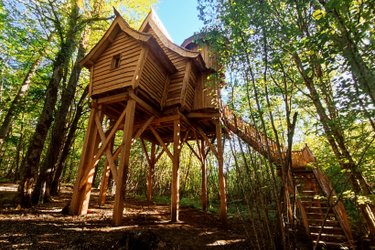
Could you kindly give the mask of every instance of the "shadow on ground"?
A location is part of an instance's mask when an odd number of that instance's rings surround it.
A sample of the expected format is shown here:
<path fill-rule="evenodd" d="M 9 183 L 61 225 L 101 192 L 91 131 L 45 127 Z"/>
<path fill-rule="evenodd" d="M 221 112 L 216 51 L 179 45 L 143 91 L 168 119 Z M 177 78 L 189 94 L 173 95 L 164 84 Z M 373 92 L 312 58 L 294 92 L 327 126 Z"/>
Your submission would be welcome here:
<path fill-rule="evenodd" d="M 111 199 L 104 207 L 97 206 L 97 192 L 93 192 L 90 208 L 86 216 L 68 216 L 61 213 L 62 208 L 68 203 L 71 196 L 71 188 L 64 188 L 59 197 L 55 197 L 51 203 L 40 205 L 32 209 L 17 209 L 16 204 L 12 204 L 5 196 L 12 197 L 16 190 L 9 189 L 9 183 L 6 190 L 1 189 L 4 185 L 0 187 L 0 248 L 5 249 L 130 249 L 250 249 L 246 235 L 247 230 L 241 222 L 231 219 L 225 227 L 213 214 L 207 214 L 193 208 L 180 208 L 180 223 L 169 223 L 169 207 L 164 205 L 148 205 L 144 202 L 129 199 L 126 203 L 122 227 L 111 227 L 112 205 Z"/>

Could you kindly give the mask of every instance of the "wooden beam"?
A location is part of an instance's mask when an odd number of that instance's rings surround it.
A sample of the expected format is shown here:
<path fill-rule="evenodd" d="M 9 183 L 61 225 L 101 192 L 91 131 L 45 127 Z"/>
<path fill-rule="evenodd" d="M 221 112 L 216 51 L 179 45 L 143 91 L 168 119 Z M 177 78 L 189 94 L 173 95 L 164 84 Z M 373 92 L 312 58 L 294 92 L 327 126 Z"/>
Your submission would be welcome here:
<path fill-rule="evenodd" d="M 106 199 L 106 195 L 108 187 L 109 178 L 110 174 L 110 165 L 108 159 L 107 159 L 103 169 L 103 173 L 102 175 L 100 187 L 99 198 L 98 202 L 99 206 L 104 206 Z M 114 141 L 114 137 L 113 139 L 109 145 L 109 148 L 112 152 Z"/>
<path fill-rule="evenodd" d="M 112 154 L 110 149 L 106 146 L 105 151 L 106 156 L 113 176 L 114 181 L 117 181 L 117 170 L 115 166 Z M 102 142 L 106 142 L 107 141 L 115 139 L 113 138 L 108 138 L 109 136 L 106 138 L 104 133 L 102 129 L 102 123 L 100 122 L 98 114 L 97 114 L 95 118 L 95 122 L 97 127 L 98 132 Z M 98 160 L 99 160 L 99 158 L 95 159 Z"/>
<path fill-rule="evenodd" d="M 155 163 L 159 160 L 165 151 L 163 148 L 162 148 L 161 152 L 157 155 L 155 159 Z M 169 143 L 167 143 L 166 147 L 168 147 Z"/>
<path fill-rule="evenodd" d="M 90 77 L 89 88 L 88 97 L 90 98 L 92 94 L 93 87 L 93 83 L 94 69 L 94 67 L 96 66 L 92 65 L 90 67 Z"/>
<path fill-rule="evenodd" d="M 143 139 L 141 139 L 141 145 L 144 153 L 146 157 L 146 159 L 150 166 L 152 164 L 151 161 L 151 159 L 149 155 L 148 154 L 147 149 L 145 143 Z"/>
<path fill-rule="evenodd" d="M 142 126 L 137 132 L 133 139 L 134 141 L 137 140 L 148 127 L 154 119 L 155 117 L 153 116 L 149 118 Z"/>
<path fill-rule="evenodd" d="M 180 115 L 176 114 L 178 115 L 173 115 L 161 117 L 159 118 L 155 118 L 151 124 L 152 125 L 161 125 L 159 124 L 164 123 L 173 122 L 175 120 L 180 118 Z"/>
<path fill-rule="evenodd" d="M 180 120 L 176 120 L 175 122 L 174 120 L 174 134 L 173 139 L 174 143 L 173 148 L 174 149 L 172 174 L 172 182 L 171 213 L 171 221 L 176 223 L 179 219 L 179 174 L 180 152 L 181 147 L 180 136 Z"/>
<path fill-rule="evenodd" d="M 108 144 L 114 136 L 120 125 L 123 121 L 125 117 L 126 113 L 126 109 L 124 109 L 122 113 L 112 128 L 109 134 L 103 143 L 96 156 L 95 159 L 99 159 L 103 153 L 106 149 Z"/>
<path fill-rule="evenodd" d="M 216 127 L 217 140 L 218 156 L 217 154 L 218 162 L 219 167 L 218 165 L 219 174 L 218 172 L 219 182 L 220 203 L 220 219 L 224 222 L 226 222 L 227 218 L 227 203 L 226 196 L 225 183 L 224 170 L 223 153 L 223 149 L 222 132 L 221 123 L 217 120 Z"/>
<path fill-rule="evenodd" d="M 134 76 L 132 80 L 132 85 L 134 89 L 138 87 L 139 83 L 145 63 L 147 59 L 147 56 L 149 52 L 149 48 L 144 45 L 143 44 L 140 54 L 136 68 L 136 70 Z"/>
<path fill-rule="evenodd" d="M 180 113 L 179 115 L 190 128 L 194 131 L 198 132 L 204 139 L 209 146 L 212 152 L 213 152 L 216 157 L 218 157 L 218 153 L 214 146 L 213 146 L 208 137 L 200 127 L 196 125 L 197 126 L 193 126 L 189 121 L 184 115 Z"/>
<path fill-rule="evenodd" d="M 102 97 L 98 99 L 98 104 L 109 104 L 128 100 L 129 96 L 128 92 L 125 92 L 114 95 L 111 95 L 106 97 Z"/>
<path fill-rule="evenodd" d="M 162 111 L 164 107 L 165 106 L 168 94 L 170 82 L 170 77 L 168 74 L 167 76 L 164 87 L 162 96 L 160 104 Z"/>
<path fill-rule="evenodd" d="M 95 154 L 100 140 L 98 134 L 97 129 L 95 125 L 95 117 L 98 110 L 95 100 L 92 104 L 92 109 L 90 113 L 88 128 L 85 136 L 85 140 L 83 148 L 83 151 L 81 155 L 80 164 L 78 175 L 74 188 L 71 203 L 69 208 L 71 214 L 77 215 L 86 214 L 88 209 L 89 202 L 91 191 L 93 177 L 95 170 L 93 160 Z M 85 180 L 82 189 L 81 186 L 81 180 Z"/>
<path fill-rule="evenodd" d="M 154 135 L 158 141 L 161 146 L 162 146 L 164 150 L 173 161 L 174 156 L 173 155 L 169 150 L 158 133 L 151 125 L 150 128 L 151 131 Z"/>
<path fill-rule="evenodd" d="M 200 118 L 213 119 L 221 117 L 219 113 L 212 113 L 196 112 L 191 112 L 186 115 L 187 118 Z"/>
<path fill-rule="evenodd" d="M 129 161 L 131 145 L 133 129 L 134 122 L 134 118 L 136 106 L 136 101 L 133 99 L 129 99 L 126 109 L 126 115 L 124 127 L 124 131 L 120 162 L 119 161 L 118 176 L 116 186 L 116 191 L 114 204 L 113 217 L 113 224 L 117 226 L 122 224 L 122 220 L 124 205 L 124 200 L 125 196 L 127 175 L 128 173 Z"/>
<path fill-rule="evenodd" d="M 118 157 L 121 152 L 123 145 L 121 144 L 115 151 L 113 155 L 113 160 L 115 161 Z"/>
<path fill-rule="evenodd" d="M 151 147 L 149 169 L 148 173 L 147 192 L 147 199 L 148 203 L 150 203 L 152 199 L 153 187 L 153 182 L 154 170 L 156 161 L 155 158 L 155 150 L 156 146 L 155 143 L 152 143 Z"/>
<path fill-rule="evenodd" d="M 207 144 L 209 146 L 211 150 L 218 159 L 218 154 L 219 154 L 218 152 L 210 141 L 209 139 L 202 129 L 198 127 L 197 130 L 199 133 L 203 138 Z"/>
<path fill-rule="evenodd" d="M 207 212 L 208 206 L 208 199 L 207 182 L 207 178 L 206 159 L 204 143 L 204 140 L 201 140 L 200 154 L 201 156 L 201 196 L 202 210 L 206 212 Z"/>
<path fill-rule="evenodd" d="M 186 141 L 185 144 L 186 142 L 186 144 L 198 159 L 201 161 L 201 157 L 200 156 L 190 144 Z"/>
<path fill-rule="evenodd" d="M 186 102 L 186 94 L 187 86 L 189 83 L 191 68 L 191 64 L 192 66 L 191 60 L 187 60 L 189 61 L 186 64 L 185 70 L 185 74 L 183 80 L 181 91 L 181 97 L 180 102 L 183 108 L 185 106 Z"/>
<path fill-rule="evenodd" d="M 135 96 L 134 92 L 130 92 L 129 94 L 131 98 L 135 100 L 137 103 L 138 104 L 153 115 L 158 117 L 161 116 L 160 112 L 150 105 L 145 102 L 145 101 L 141 99 L 136 95 Z"/>

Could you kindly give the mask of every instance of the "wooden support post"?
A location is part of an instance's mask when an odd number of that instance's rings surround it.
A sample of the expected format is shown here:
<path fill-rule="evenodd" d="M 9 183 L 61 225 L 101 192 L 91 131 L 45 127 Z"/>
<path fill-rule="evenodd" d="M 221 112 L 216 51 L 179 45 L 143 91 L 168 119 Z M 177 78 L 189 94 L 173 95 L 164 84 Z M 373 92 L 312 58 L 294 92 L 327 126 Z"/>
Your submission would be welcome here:
<path fill-rule="evenodd" d="M 128 172 L 130 153 L 132 137 L 134 121 L 134 117 L 136 105 L 136 101 L 133 99 L 129 99 L 126 108 L 126 115 L 124 124 L 123 145 L 121 151 L 121 155 L 118 168 L 118 177 L 116 183 L 116 189 L 114 206 L 113 217 L 113 224 L 117 226 L 121 225 L 122 221 L 124 205 L 124 201 L 126 188 L 126 181 Z"/>
<path fill-rule="evenodd" d="M 147 200 L 149 204 L 151 203 L 153 190 L 153 180 L 155 164 L 155 151 L 156 147 L 155 143 L 152 143 L 151 148 L 149 166 L 148 176 L 147 191 Z"/>
<path fill-rule="evenodd" d="M 179 172 L 180 152 L 181 148 L 180 135 L 180 119 L 174 121 L 174 133 L 173 158 L 172 179 L 172 187 L 171 208 L 171 222 L 178 222 L 179 216 Z"/>
<path fill-rule="evenodd" d="M 108 187 L 109 182 L 108 184 L 110 173 L 110 164 L 108 160 L 106 160 L 106 163 L 103 170 L 103 173 L 100 186 L 99 200 L 98 202 L 99 206 L 104 206 L 106 199 L 106 195 Z M 108 146 L 110 150 L 110 152 L 112 152 L 114 143 L 115 136 L 113 138 L 109 145 Z"/>
<path fill-rule="evenodd" d="M 217 147 L 217 153 L 218 165 L 219 174 L 218 172 L 219 179 L 219 183 L 220 203 L 220 219 L 224 222 L 226 222 L 227 216 L 227 203 L 225 187 L 224 169 L 223 154 L 223 149 L 222 132 L 222 128 L 220 122 L 221 121 L 217 121 L 216 126 Z"/>
<path fill-rule="evenodd" d="M 201 140 L 201 147 L 199 147 L 200 151 L 201 171 L 201 194 L 202 210 L 206 212 L 207 212 L 208 206 L 208 201 L 207 182 L 207 178 L 206 161 L 205 146 L 204 140 Z M 197 143 L 199 143 L 198 141 L 197 139 Z"/>
<path fill-rule="evenodd" d="M 81 156 L 78 176 L 76 180 L 73 192 L 71 203 L 69 208 L 71 214 L 77 215 L 86 214 L 88 209 L 89 201 L 90 197 L 93 178 L 95 170 L 93 161 L 98 149 L 98 145 L 100 140 L 97 127 L 95 123 L 95 118 L 97 113 L 102 111 L 98 111 L 97 104 L 93 102 L 90 115 L 88 127 Z M 85 180 L 83 185 L 81 186 L 81 180 Z M 100 113 L 100 119 L 104 118 Z"/>

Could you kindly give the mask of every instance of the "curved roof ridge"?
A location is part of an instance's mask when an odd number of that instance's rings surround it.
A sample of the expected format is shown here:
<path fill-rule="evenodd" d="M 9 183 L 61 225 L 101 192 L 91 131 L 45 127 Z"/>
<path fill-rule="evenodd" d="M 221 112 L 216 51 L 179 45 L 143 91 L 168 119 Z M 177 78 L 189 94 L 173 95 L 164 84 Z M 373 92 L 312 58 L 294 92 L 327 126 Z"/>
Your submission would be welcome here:
<path fill-rule="evenodd" d="M 153 29 L 156 34 L 163 44 L 163 45 L 182 56 L 190 58 L 196 58 L 201 54 L 198 52 L 192 51 L 183 47 L 180 46 L 174 43 L 170 37 L 164 26 L 153 9 L 151 9 L 151 10 L 143 22 L 139 29 L 139 31 L 143 33 L 143 30 L 146 28 L 147 24 Z"/>

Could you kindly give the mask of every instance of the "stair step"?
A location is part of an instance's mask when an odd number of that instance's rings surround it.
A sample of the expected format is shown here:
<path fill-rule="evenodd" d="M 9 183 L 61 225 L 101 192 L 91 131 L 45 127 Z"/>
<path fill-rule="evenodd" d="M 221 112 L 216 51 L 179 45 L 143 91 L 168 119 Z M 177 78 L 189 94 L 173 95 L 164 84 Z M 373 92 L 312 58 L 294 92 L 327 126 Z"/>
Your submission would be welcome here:
<path fill-rule="evenodd" d="M 343 232 L 342 228 L 337 226 L 324 225 L 322 232 L 325 233 L 338 234 L 342 234 Z M 310 232 L 317 233 L 319 233 L 321 229 L 321 225 L 309 225 Z"/>
<path fill-rule="evenodd" d="M 335 238 L 339 240 L 340 239 L 346 239 L 346 238 L 343 234 L 339 234 L 327 233 L 322 232 L 321 235 L 321 237 L 330 237 Z M 313 236 L 316 236 L 316 238 L 319 234 L 320 233 L 311 232 L 310 234 Z"/>
<path fill-rule="evenodd" d="M 309 225 L 317 226 L 321 226 L 323 223 L 323 219 L 312 218 L 308 218 Z M 327 219 L 326 221 L 325 219 L 324 225 L 327 226 L 333 226 L 340 227 L 340 225 L 338 221 L 336 220 Z"/>
<path fill-rule="evenodd" d="M 306 195 L 300 195 L 301 200 L 304 201 L 316 201 L 327 202 L 327 198 L 325 196 L 318 194 L 314 195 L 308 194 L 309 195 L 304 194 Z"/>
<path fill-rule="evenodd" d="M 347 241 L 345 236 L 340 234 L 330 234 L 322 233 L 320 236 L 319 240 L 321 241 L 328 242 L 335 242 L 340 243 L 345 242 Z M 317 240 L 319 233 L 310 233 L 312 238 L 312 240 Z"/>
<path fill-rule="evenodd" d="M 305 206 L 305 208 L 304 206 L 305 210 L 314 211 L 321 211 L 325 213 L 326 213 L 329 208 L 330 207 L 324 206 Z"/>
<path fill-rule="evenodd" d="M 319 213 L 306 213 L 308 219 L 320 219 L 322 222 L 325 217 L 325 214 Z M 328 215 L 327 220 L 336 220 L 336 218 L 334 214 L 329 214 L 329 217 Z"/>
<path fill-rule="evenodd" d="M 318 243 L 318 245 L 322 246 L 326 246 L 327 247 L 330 249 L 349 249 L 350 247 L 350 245 L 348 243 L 344 242 L 337 242 L 321 241 L 321 239 Z M 313 244 L 317 243 L 316 242 L 316 240 L 313 240 Z"/>
<path fill-rule="evenodd" d="M 316 194 L 316 191 L 314 190 L 303 190 L 298 192 L 301 193 L 312 194 Z"/>

